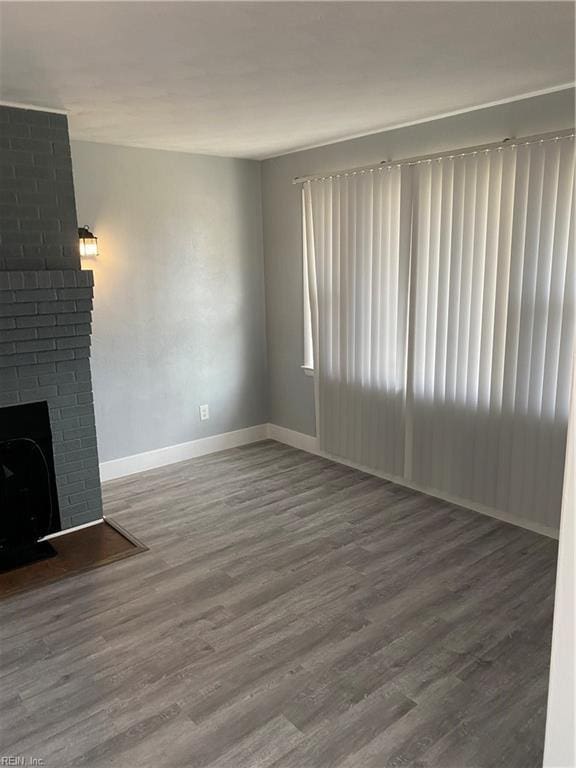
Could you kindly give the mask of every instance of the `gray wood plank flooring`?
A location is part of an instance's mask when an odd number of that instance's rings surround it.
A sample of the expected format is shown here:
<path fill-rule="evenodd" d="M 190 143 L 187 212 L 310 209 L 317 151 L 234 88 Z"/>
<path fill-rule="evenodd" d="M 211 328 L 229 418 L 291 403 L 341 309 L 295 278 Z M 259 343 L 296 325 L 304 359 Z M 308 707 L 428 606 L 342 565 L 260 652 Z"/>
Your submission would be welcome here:
<path fill-rule="evenodd" d="M 557 546 L 552 540 L 438 501 L 335 463 L 268 441 L 197 459 L 104 484 L 105 512 L 150 547 L 148 553 L 0 602 L 0 754 L 41 758 L 47 768 L 158 768 L 399 768 L 532 768 L 542 761 Z"/>

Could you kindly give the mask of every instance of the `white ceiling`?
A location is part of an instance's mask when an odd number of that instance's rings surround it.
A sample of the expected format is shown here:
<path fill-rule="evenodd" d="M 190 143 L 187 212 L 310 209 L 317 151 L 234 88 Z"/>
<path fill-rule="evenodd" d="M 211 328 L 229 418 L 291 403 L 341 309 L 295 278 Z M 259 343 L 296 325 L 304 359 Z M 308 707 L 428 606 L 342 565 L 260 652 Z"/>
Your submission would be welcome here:
<path fill-rule="evenodd" d="M 69 110 L 72 136 L 78 139 L 228 156 L 261 158 L 361 134 L 558 86 L 574 80 L 574 5 L 570 2 L 355 2 L 340 3 L 46 2 L 1 2 L 0 7 L 0 99 Z"/>

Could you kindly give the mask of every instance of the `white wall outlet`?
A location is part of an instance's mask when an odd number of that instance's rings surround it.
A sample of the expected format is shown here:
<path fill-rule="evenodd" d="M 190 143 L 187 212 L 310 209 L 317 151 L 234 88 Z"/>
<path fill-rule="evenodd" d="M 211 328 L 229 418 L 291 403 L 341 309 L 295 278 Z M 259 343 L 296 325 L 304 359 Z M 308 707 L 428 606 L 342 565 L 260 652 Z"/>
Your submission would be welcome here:
<path fill-rule="evenodd" d="M 210 417 L 209 408 L 209 404 L 204 404 L 199 406 L 200 418 L 201 421 L 208 420 Z"/>

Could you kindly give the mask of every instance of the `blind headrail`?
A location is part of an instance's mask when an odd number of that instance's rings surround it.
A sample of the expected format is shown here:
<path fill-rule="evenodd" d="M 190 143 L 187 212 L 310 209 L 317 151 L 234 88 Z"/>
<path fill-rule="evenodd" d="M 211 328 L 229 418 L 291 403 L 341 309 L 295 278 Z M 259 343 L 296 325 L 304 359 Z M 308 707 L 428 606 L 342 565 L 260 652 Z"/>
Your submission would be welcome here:
<path fill-rule="evenodd" d="M 418 164 L 446 158 L 462 157 L 476 154 L 485 151 L 489 151 L 518 146 L 523 146 L 572 138 L 576 135 L 573 128 L 562 131 L 558 131 L 518 138 L 512 137 L 496 142 L 480 145 L 442 151 L 437 153 L 399 159 L 387 159 L 375 164 L 297 177 L 292 180 L 292 184 L 300 184 L 310 181 L 316 181 L 375 171 L 387 167 L 395 167 Z"/>

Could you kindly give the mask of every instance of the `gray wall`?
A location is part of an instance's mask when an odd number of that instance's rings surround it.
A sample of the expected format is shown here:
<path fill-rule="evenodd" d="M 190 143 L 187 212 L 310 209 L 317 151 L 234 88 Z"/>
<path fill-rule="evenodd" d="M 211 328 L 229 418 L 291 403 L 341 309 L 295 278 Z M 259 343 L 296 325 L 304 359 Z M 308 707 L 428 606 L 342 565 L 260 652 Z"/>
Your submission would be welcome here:
<path fill-rule="evenodd" d="M 60 114 L 12 107 L 0 106 L 0 270 L 80 269 L 77 227 L 67 117 Z"/>
<path fill-rule="evenodd" d="M 266 289 L 270 416 L 273 423 L 309 434 L 315 433 L 313 380 L 300 369 L 303 359 L 300 187 L 292 184 L 292 177 L 371 164 L 386 159 L 396 159 L 501 140 L 506 137 L 520 137 L 574 126 L 574 90 L 568 90 L 548 95 L 472 112 L 410 127 L 395 130 L 278 157 L 263 163 L 262 182 Z"/>
<path fill-rule="evenodd" d="M 312 435 L 315 429 L 313 380 L 302 373 L 302 303 L 300 189 L 291 183 L 294 176 L 349 167 L 569 127 L 574 124 L 574 92 L 565 91 L 292 154 L 260 163 L 80 142 L 71 143 L 79 223 L 92 226 L 99 238 L 100 257 L 83 265 L 94 270 L 96 286 L 93 347 L 93 372 L 100 459 L 105 461 L 268 421 Z M 208 402 L 212 419 L 200 423 L 197 406 Z M 262 250 L 262 226 L 264 235 L 264 265 Z"/>
<path fill-rule="evenodd" d="M 268 421 L 260 164 L 255 162 L 80 142 L 71 143 L 79 223 L 90 225 L 98 238 L 100 255 L 82 265 L 95 271 L 95 293 L 92 368 L 100 461 L 106 461 Z M 211 420 L 200 422 L 198 405 L 209 403 Z"/>

